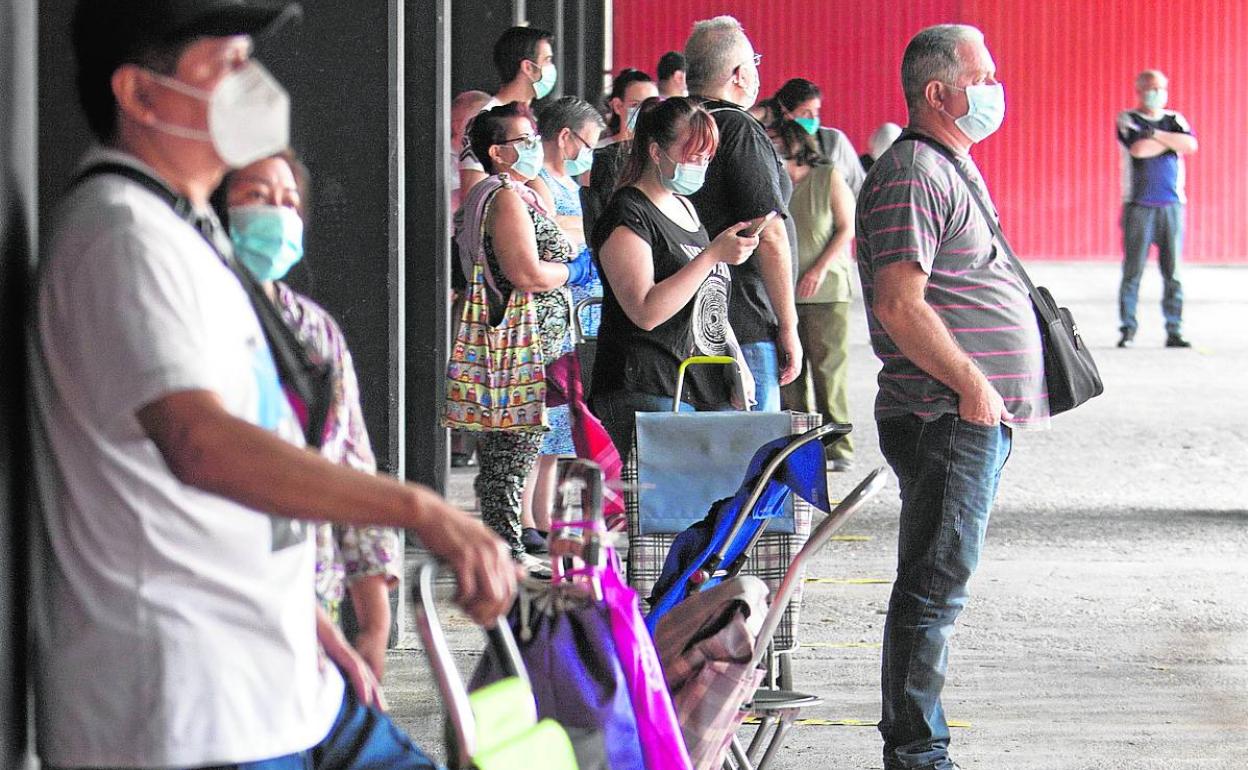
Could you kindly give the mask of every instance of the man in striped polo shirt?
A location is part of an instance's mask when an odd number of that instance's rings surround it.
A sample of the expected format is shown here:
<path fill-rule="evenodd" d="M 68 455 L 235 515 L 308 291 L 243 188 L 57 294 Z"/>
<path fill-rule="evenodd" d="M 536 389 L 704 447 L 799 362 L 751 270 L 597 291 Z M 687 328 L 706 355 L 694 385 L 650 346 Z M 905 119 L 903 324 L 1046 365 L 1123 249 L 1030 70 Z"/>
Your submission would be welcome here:
<path fill-rule="evenodd" d="M 996 131 L 1004 116 L 1004 93 L 980 31 L 965 25 L 941 25 L 922 30 L 909 43 L 902 61 L 902 80 L 909 111 L 908 132 L 877 160 L 866 178 L 857 207 L 857 251 L 872 346 L 883 363 L 875 409 L 882 452 L 899 478 L 902 502 L 898 568 L 884 632 L 882 674 L 884 761 L 886 770 L 956 768 L 948 756 L 949 733 L 940 698 L 945 676 L 948 645 L 956 618 L 968 599 L 967 584 L 977 564 L 1001 470 L 1010 452 L 1013 429 L 1046 427 L 1049 417 L 1040 333 L 1027 291 L 998 246 L 974 195 L 995 212 L 984 183 L 968 153 L 972 145 Z M 955 161 L 919 138 L 943 144 Z"/>

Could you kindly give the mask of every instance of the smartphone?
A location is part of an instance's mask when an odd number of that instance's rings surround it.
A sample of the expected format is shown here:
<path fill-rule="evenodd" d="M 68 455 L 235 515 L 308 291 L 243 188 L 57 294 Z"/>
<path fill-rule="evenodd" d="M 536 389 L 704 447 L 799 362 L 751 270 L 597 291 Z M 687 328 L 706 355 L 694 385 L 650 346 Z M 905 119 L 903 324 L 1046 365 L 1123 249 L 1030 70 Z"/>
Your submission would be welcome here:
<path fill-rule="evenodd" d="M 757 237 L 769 222 L 777 215 L 774 210 L 769 212 L 754 226 L 738 232 L 738 235 L 742 237 Z"/>

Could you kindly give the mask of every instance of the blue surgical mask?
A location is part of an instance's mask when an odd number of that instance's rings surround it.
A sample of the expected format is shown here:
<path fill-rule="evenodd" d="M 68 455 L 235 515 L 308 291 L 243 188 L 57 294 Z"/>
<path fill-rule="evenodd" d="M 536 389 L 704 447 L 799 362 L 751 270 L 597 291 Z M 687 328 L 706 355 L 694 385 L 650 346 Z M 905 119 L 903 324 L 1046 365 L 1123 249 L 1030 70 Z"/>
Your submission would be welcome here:
<path fill-rule="evenodd" d="M 541 75 L 539 80 L 533 83 L 536 99 L 540 99 L 544 98 L 552 92 L 557 80 L 557 71 L 554 63 L 549 63 L 541 67 Z"/>
<path fill-rule="evenodd" d="M 803 128 L 808 135 L 815 135 L 819 128 L 819 122 L 818 118 L 808 117 L 798 117 L 793 120 Z"/>
<path fill-rule="evenodd" d="M 660 168 L 660 180 L 664 187 L 674 193 L 687 196 L 695 193 L 703 186 L 707 169 L 707 165 L 674 162 L 665 152 L 664 156 L 674 163 L 673 177 L 664 176 Z"/>
<path fill-rule="evenodd" d="M 1143 102 L 1144 106 L 1151 110 L 1161 110 L 1166 106 L 1168 99 L 1168 93 L 1167 89 L 1162 88 L 1160 89 L 1151 89 L 1143 93 Z"/>
<path fill-rule="evenodd" d="M 512 144 L 518 155 L 517 159 L 510 168 L 514 176 L 523 177 L 526 181 L 535 178 L 543 167 L 544 159 L 544 146 L 538 137 L 534 142 L 516 142 Z"/>
<path fill-rule="evenodd" d="M 571 177 L 575 177 L 590 171 L 594 160 L 592 148 L 579 141 L 577 142 L 582 146 L 576 157 L 564 160 L 564 170 L 567 175 Z"/>
<path fill-rule="evenodd" d="M 236 258 L 260 281 L 280 280 L 303 257 L 303 222 L 298 213 L 288 207 L 265 205 L 246 205 L 228 208 L 229 230 Z"/>
<path fill-rule="evenodd" d="M 999 129 L 1003 122 L 1005 113 L 1005 102 L 1004 89 L 1002 83 L 972 85 L 962 88 L 950 84 L 952 88 L 965 91 L 968 102 L 968 113 L 955 119 L 954 123 L 973 144 L 983 140 Z"/>

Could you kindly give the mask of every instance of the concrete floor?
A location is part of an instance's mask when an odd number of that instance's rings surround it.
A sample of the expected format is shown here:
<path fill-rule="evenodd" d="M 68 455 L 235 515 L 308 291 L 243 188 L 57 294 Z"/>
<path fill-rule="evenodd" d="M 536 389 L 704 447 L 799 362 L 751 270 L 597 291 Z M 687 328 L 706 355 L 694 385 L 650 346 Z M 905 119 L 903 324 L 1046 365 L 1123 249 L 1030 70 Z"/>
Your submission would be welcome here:
<path fill-rule="evenodd" d="M 1136 349 L 1115 350 L 1117 267 L 1109 264 L 1039 264 L 1033 276 L 1073 310 L 1098 361 L 1107 388 L 1104 396 L 1056 420 L 1050 432 L 1020 434 L 1003 479 L 985 553 L 953 646 L 944 703 L 954 728 L 952 754 L 967 770 L 1060 770 L 1248 767 L 1248 421 L 1242 404 L 1248 375 L 1248 268 L 1190 267 L 1185 270 L 1187 334 L 1197 345 L 1193 350 L 1164 350 L 1156 270 L 1146 273 Z M 811 576 L 837 579 L 866 578 L 881 582 L 808 583 L 801 630 L 805 644 L 793 664 L 798 685 L 826 699 L 802 715 L 827 723 L 798 726 L 790 735 L 778 768 L 879 768 L 878 703 L 879 642 L 895 559 L 897 499 L 894 485 L 841 532 L 858 538 L 830 544 Z M 386 684 L 394 715 L 424 746 L 438 746 L 439 710 L 422 657 L 409 633 L 403 639 L 413 647 L 391 653 Z M 871 415 L 876 367 L 859 308 L 852 351 L 852 410 L 859 453 L 854 471 L 832 479 L 834 498 L 881 461 Z M 481 642 L 475 630 L 451 612 L 447 624 L 462 667 L 469 668 Z M 452 496 L 471 509 L 471 473 L 456 471 Z"/>

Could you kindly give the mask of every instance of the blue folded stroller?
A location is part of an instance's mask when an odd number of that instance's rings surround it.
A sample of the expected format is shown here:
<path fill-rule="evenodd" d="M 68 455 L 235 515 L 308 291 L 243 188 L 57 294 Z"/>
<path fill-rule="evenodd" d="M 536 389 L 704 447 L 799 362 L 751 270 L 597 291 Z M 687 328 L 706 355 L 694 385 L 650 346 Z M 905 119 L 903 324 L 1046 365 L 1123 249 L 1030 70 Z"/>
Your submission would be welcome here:
<path fill-rule="evenodd" d="M 694 592 L 706 589 L 739 572 L 770 519 L 782 515 L 789 494 L 795 492 L 813 506 L 827 513 L 832 507 L 828 497 L 823 440 L 835 440 L 850 432 L 851 426 L 843 424 L 827 424 L 808 431 L 795 438 L 786 436 L 770 441 L 755 452 L 742 483 L 735 495 L 716 502 L 703 520 L 691 526 L 675 538 L 649 599 L 650 611 L 645 621 L 652 634 L 664 614 Z"/>

